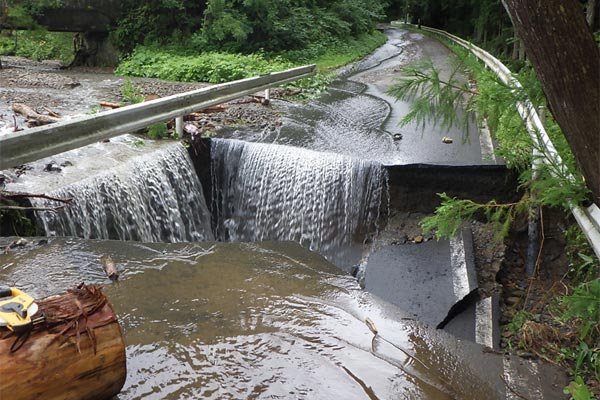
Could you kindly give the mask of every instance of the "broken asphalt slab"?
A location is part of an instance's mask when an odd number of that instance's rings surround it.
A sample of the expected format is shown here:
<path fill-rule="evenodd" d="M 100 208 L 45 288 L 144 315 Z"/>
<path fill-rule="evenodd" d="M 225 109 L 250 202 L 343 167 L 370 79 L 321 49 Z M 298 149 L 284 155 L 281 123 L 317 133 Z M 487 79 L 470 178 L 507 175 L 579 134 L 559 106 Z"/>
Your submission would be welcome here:
<path fill-rule="evenodd" d="M 472 236 L 470 230 L 464 229 L 452 240 L 429 241 L 419 244 L 393 245 L 386 246 L 372 253 L 369 257 L 366 268 L 365 285 L 366 290 L 399 307 L 429 325 L 437 327 L 446 322 L 452 308 L 477 289 L 477 281 L 473 253 Z"/>

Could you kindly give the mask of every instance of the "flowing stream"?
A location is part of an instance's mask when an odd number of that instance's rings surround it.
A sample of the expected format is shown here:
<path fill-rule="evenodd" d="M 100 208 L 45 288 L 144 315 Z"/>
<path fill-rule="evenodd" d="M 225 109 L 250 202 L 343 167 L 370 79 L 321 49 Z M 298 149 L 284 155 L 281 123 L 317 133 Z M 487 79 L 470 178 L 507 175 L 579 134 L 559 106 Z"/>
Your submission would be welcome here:
<path fill-rule="evenodd" d="M 274 399 L 426 399 L 439 400 L 462 399 L 501 399 L 498 388 L 460 361 L 462 357 L 472 357 L 487 366 L 490 378 L 496 373 L 503 357 L 484 353 L 474 344 L 458 344 L 442 332 L 424 328 L 397 309 L 362 291 L 354 279 L 320 257 L 291 242 L 261 243 L 218 243 L 142 244 L 134 242 L 50 238 L 47 243 L 30 245 L 0 257 L 0 281 L 10 282 L 38 298 L 63 291 L 83 281 L 89 284 L 107 284 L 100 262 L 101 255 L 111 255 L 121 272 L 120 282 L 104 289 L 118 315 L 126 339 L 127 381 L 118 399 Z M 365 322 L 368 317 L 380 332 L 375 336 Z"/>
<path fill-rule="evenodd" d="M 308 249 L 318 252 L 339 266 L 347 268 L 360 261 L 362 246 L 377 229 L 379 221 L 387 216 L 385 204 L 387 197 L 387 173 L 379 163 L 352 158 L 336 154 L 319 152 L 287 146 L 217 139 L 212 141 L 211 153 L 213 182 L 213 209 L 216 219 L 216 238 L 228 241 L 290 240 L 298 242 Z"/>
<path fill-rule="evenodd" d="M 135 158 L 103 173 L 68 185 L 47 194 L 59 198 L 73 198 L 72 204 L 55 212 L 42 211 L 37 214 L 48 236 L 71 236 L 92 239 L 108 239 L 131 240 L 146 242 L 174 242 L 212 240 L 213 236 L 210 224 L 210 216 L 199 180 L 186 150 L 181 144 L 177 143 Z M 36 199 L 33 205 L 37 207 L 52 207 L 56 205 L 52 200 Z"/>

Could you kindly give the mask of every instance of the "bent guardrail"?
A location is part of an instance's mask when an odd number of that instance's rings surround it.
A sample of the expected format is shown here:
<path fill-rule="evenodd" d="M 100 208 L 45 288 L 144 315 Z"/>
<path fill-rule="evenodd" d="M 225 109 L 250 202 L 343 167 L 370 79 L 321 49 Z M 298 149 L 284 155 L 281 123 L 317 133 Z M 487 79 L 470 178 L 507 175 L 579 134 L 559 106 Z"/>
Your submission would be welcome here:
<path fill-rule="evenodd" d="M 558 166 L 564 166 L 562 160 L 544 127 L 541 119 L 532 103 L 528 100 L 517 102 L 517 109 L 526 126 L 528 132 L 532 139 L 542 151 L 541 158 L 535 158 L 534 163 L 539 162 L 538 160 Z M 506 84 L 521 89 L 522 85 L 512 74 L 510 70 L 499 60 L 486 51 L 463 39 L 444 31 L 429 27 L 421 26 L 422 30 L 438 34 L 447 38 L 465 48 L 478 58 Z M 600 209 L 595 203 L 588 207 L 582 207 L 576 204 L 569 204 L 571 211 L 587 238 L 598 258 L 600 258 Z"/>
<path fill-rule="evenodd" d="M 97 115 L 79 117 L 72 120 L 30 129 L 0 137 L 0 170 L 16 166 L 50 156 L 144 128 L 153 124 L 179 118 L 187 114 L 257 92 L 314 75 L 316 66 L 308 65 L 266 75 L 224 83 L 196 90 L 104 112 Z"/>

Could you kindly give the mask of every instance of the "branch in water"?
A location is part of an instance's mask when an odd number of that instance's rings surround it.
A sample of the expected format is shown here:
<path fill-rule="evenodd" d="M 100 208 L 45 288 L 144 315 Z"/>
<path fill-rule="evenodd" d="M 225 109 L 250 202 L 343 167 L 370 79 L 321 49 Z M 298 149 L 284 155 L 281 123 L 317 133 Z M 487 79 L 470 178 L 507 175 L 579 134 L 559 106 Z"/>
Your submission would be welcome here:
<path fill-rule="evenodd" d="M 0 205 L 0 210 L 7 210 L 30 211 L 48 211 L 55 212 L 60 209 L 67 207 L 71 203 L 73 199 L 71 198 L 66 199 L 64 198 L 58 198 L 50 196 L 43 194 L 39 194 L 20 192 L 10 192 L 0 191 L 0 201 L 4 200 L 13 201 L 18 199 L 35 198 L 39 198 L 61 203 L 62 205 L 55 207 L 35 207 L 11 205 Z"/>
<path fill-rule="evenodd" d="M 43 194 L 37 194 L 22 192 L 8 192 L 0 191 L 0 199 L 10 199 L 8 200 L 23 198 L 40 198 L 58 202 L 63 203 L 69 203 L 74 199 L 70 198 L 66 199 L 62 198 L 58 198 L 50 196 Z"/>
<path fill-rule="evenodd" d="M 68 204 L 64 204 L 64 205 L 56 207 L 32 207 L 10 206 L 0 206 L 0 210 L 4 210 L 5 209 L 10 210 L 31 211 L 48 211 L 55 212 L 59 210 L 68 206 Z"/>

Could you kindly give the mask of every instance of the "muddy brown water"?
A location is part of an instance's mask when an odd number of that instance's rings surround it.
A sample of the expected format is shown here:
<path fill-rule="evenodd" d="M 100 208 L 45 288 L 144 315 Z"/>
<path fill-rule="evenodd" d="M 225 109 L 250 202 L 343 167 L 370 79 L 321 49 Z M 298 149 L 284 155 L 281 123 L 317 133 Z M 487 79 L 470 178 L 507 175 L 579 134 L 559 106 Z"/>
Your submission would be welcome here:
<path fill-rule="evenodd" d="M 455 356 L 457 343 L 444 334 L 426 329 L 402 313 L 361 290 L 355 280 L 319 256 L 291 242 L 243 244 L 143 244 L 130 242 L 52 239 L 46 244 L 33 244 L 0 257 L 0 280 L 19 286 L 38 298 L 67 289 L 80 282 L 107 284 L 99 259 L 107 253 L 115 260 L 121 273 L 120 283 L 106 287 L 105 291 L 119 316 L 126 340 L 128 367 L 127 381 L 119 399 L 274 398 L 318 399 L 378 399 L 391 398 L 414 399 L 491 399 L 499 398 L 492 385 L 483 381 Z M 375 336 L 365 322 L 368 317 L 373 321 L 379 333 Z M 478 347 L 464 350 L 472 355 L 485 356 Z"/>

